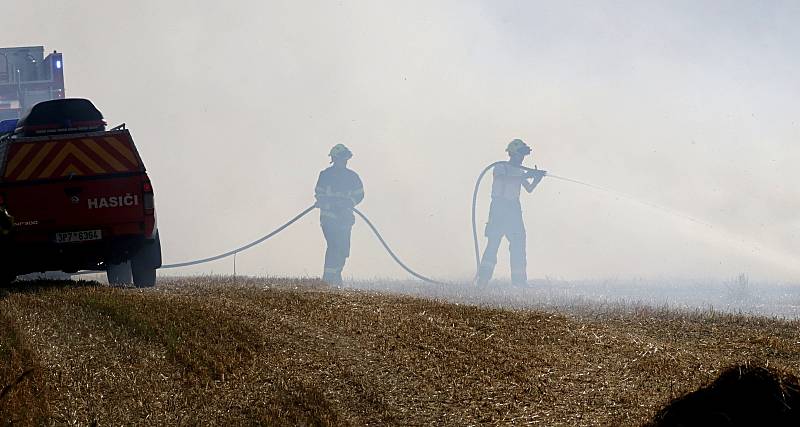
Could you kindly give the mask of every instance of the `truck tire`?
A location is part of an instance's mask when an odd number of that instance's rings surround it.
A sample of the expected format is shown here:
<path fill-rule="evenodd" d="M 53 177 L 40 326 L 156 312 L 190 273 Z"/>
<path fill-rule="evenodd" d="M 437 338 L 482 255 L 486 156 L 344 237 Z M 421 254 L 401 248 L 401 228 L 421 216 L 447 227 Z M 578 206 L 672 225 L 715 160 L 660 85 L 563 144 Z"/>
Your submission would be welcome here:
<path fill-rule="evenodd" d="M 160 239 L 157 232 L 154 240 L 150 241 L 146 241 L 134 256 L 131 261 L 134 286 L 141 288 L 156 286 L 156 271 L 161 265 L 161 252 Z"/>
<path fill-rule="evenodd" d="M 156 282 L 156 268 L 152 267 L 141 266 L 137 267 L 134 263 L 133 272 L 133 279 L 134 285 L 138 288 L 144 288 L 151 287 L 155 286 Z"/>
<path fill-rule="evenodd" d="M 129 285 L 133 283 L 132 270 L 130 261 L 118 264 L 109 264 L 106 269 L 108 282 L 111 285 Z"/>

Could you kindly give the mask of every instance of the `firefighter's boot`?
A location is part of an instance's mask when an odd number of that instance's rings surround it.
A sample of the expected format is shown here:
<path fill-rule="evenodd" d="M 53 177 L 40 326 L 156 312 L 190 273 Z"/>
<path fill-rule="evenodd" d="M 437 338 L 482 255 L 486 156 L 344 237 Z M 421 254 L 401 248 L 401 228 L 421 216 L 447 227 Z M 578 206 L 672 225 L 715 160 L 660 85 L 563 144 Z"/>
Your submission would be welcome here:
<path fill-rule="evenodd" d="M 523 287 L 528 286 L 527 274 L 525 269 L 512 269 L 511 274 L 511 280 L 513 286 L 518 286 Z"/>
<path fill-rule="evenodd" d="M 488 261 L 485 258 L 481 263 L 478 273 L 476 281 L 476 285 L 481 287 L 485 287 L 488 283 L 492 276 L 495 268 L 495 263 Z"/>
<path fill-rule="evenodd" d="M 342 284 L 341 270 L 337 268 L 330 268 L 326 267 L 323 273 L 322 280 L 328 284 L 338 286 Z"/>

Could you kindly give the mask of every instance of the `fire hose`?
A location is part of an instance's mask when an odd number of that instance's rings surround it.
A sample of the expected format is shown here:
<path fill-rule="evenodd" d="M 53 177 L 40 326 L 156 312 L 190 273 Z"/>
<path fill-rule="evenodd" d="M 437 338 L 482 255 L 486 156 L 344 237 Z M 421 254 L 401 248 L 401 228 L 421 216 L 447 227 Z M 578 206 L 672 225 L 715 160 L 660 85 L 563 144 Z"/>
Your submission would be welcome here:
<path fill-rule="evenodd" d="M 160 269 L 168 269 L 177 268 L 207 263 L 229 257 L 244 251 L 265 241 L 276 235 L 293 224 L 316 208 L 316 205 L 312 205 L 301 212 L 290 220 L 273 231 L 259 238 L 252 242 L 240 247 L 218 255 L 191 261 L 164 265 L 161 266 Z"/>
<path fill-rule="evenodd" d="M 161 269 L 168 269 L 184 267 L 201 264 L 227 258 L 251 248 L 265 241 L 278 234 L 315 209 L 316 205 L 312 205 L 301 212 L 290 220 L 273 231 L 245 245 L 218 255 L 191 261 L 162 265 Z M 476 275 L 480 265 L 480 251 L 477 234 L 476 214 L 477 198 L 480 184 L 485 174 L 496 165 L 504 164 L 516 167 L 530 173 L 539 173 L 546 174 L 545 171 L 512 164 L 507 161 L 499 161 L 491 164 L 482 170 L 475 184 L 472 202 L 472 227 L 476 261 Z M 409 267 L 398 257 L 387 243 L 379 231 L 364 213 L 353 207 L 354 212 L 364 221 L 392 259 L 404 270 L 412 276 L 425 282 L 440 285 L 449 285 L 446 283 L 429 278 L 415 271 Z M 545 175 L 552 178 L 561 179 L 578 183 L 581 182 L 552 175 Z"/>
<path fill-rule="evenodd" d="M 290 220 L 273 231 L 247 244 L 221 254 L 201 259 L 177 263 L 162 265 L 160 269 L 170 269 L 191 266 L 210 262 L 226 258 L 247 250 L 265 241 L 278 234 L 315 209 L 317 205 L 312 205 L 298 214 Z M 425 282 L 440 285 L 449 285 L 446 283 L 429 278 L 415 271 L 409 267 L 398 257 L 387 243 L 379 231 L 364 213 L 353 207 L 354 212 L 364 221 L 392 259 L 404 270 L 412 276 Z M 499 161 L 487 166 L 481 173 L 476 181 L 472 204 L 472 226 L 477 268 L 480 264 L 480 250 L 478 244 L 476 218 L 477 197 L 480 184 L 485 174 L 496 165 L 503 164 L 514 166 L 527 172 L 540 173 L 547 173 L 540 170 L 512 164 L 507 161 Z M 562 178 L 552 175 L 545 175 L 558 179 Z"/>
<path fill-rule="evenodd" d="M 312 205 L 301 212 L 287 222 L 282 225 L 271 232 L 245 245 L 217 255 L 205 258 L 184 262 L 162 265 L 159 269 L 168 269 L 184 267 L 202 264 L 226 258 L 247 250 L 255 246 L 260 244 L 278 234 L 314 210 L 318 206 Z M 429 283 L 440 285 L 447 285 L 447 283 L 431 279 L 418 273 L 409 267 L 398 257 L 387 243 L 379 231 L 369 219 L 367 216 L 354 207 L 353 210 L 367 225 L 393 260 L 403 269 L 412 276 Z M 102 271 L 91 270 L 79 272 L 72 275 L 80 275 L 102 273 Z"/>
<path fill-rule="evenodd" d="M 183 267 L 205 263 L 225 258 L 244 251 L 263 242 L 276 235 L 315 209 L 317 205 L 312 205 L 297 215 L 287 222 L 268 234 L 252 242 L 240 247 L 224 253 L 214 256 L 197 260 L 179 263 L 163 265 L 160 269 L 167 269 Z M 404 263 L 399 258 L 385 241 L 381 234 L 367 216 L 354 207 L 353 210 L 368 226 L 390 256 L 399 266 L 411 275 L 425 282 L 442 285 L 446 285 L 446 283 L 434 280 L 420 274 L 410 268 Z"/>

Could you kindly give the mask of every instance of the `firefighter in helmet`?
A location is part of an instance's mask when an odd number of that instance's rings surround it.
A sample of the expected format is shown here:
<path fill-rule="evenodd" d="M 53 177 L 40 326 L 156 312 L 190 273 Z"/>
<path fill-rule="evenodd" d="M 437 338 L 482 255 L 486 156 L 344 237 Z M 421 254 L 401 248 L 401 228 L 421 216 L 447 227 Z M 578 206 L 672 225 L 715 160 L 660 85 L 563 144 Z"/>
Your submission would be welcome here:
<path fill-rule="evenodd" d="M 327 245 L 324 263 L 324 271 L 322 279 L 328 283 L 337 285 L 342 283 L 342 271 L 350 252 L 351 229 L 355 221 L 353 210 L 364 198 L 364 191 L 362 182 L 358 174 L 347 167 L 348 160 L 352 157 L 352 152 L 342 144 L 337 144 L 331 149 L 329 154 L 332 165 L 320 173 L 315 189 L 316 206 L 320 209 L 320 222 Z"/>
<path fill-rule="evenodd" d="M 508 239 L 509 245 L 512 285 L 527 285 L 526 233 L 523 221 L 520 201 L 521 187 L 529 193 L 533 191 L 545 175 L 545 171 L 529 171 L 516 167 L 521 165 L 525 157 L 531 153 L 531 148 L 520 139 L 514 139 L 508 144 L 506 151 L 509 156 L 509 162 L 494 166 L 493 173 L 492 196 L 488 221 L 485 230 L 485 235 L 488 241 L 481 260 L 477 280 L 478 285 L 486 285 L 492 277 L 497 260 L 497 254 L 501 241 L 504 236 Z"/>

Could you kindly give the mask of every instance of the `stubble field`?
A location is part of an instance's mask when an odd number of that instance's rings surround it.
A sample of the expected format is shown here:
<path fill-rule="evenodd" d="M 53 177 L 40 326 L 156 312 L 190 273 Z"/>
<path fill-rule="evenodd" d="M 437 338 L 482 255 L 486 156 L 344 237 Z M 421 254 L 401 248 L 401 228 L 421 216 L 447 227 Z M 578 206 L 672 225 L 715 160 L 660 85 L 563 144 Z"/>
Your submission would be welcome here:
<path fill-rule="evenodd" d="M 639 306 L 616 309 L 513 310 L 452 303 L 363 290 L 331 289 L 316 280 L 208 278 L 167 279 L 151 290 L 111 288 L 94 282 L 38 282 L 0 292 L 0 424 L 123 424 L 416 425 L 523 424 L 560 425 L 639 425 L 647 422 L 672 399 L 712 381 L 726 367 L 749 362 L 800 373 L 800 324 L 794 321 L 702 311 L 691 313 Z"/>

